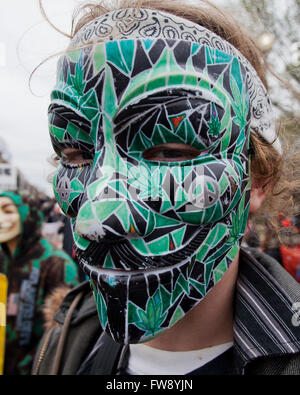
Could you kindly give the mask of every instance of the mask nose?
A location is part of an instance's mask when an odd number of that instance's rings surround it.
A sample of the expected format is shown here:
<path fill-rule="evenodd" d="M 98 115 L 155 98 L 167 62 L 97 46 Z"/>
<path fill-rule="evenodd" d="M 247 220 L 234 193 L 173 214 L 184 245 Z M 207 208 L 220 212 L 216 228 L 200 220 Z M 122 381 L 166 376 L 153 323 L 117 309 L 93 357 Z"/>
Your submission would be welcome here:
<path fill-rule="evenodd" d="M 88 186 L 84 202 L 80 208 L 75 223 L 75 232 L 84 239 L 97 242 L 102 241 L 109 243 L 128 238 L 138 238 L 152 231 L 153 225 L 153 221 L 148 211 L 142 207 L 142 203 L 133 198 L 126 186 L 126 179 L 120 178 L 117 172 L 112 168 L 108 168 L 100 171 L 94 181 Z"/>

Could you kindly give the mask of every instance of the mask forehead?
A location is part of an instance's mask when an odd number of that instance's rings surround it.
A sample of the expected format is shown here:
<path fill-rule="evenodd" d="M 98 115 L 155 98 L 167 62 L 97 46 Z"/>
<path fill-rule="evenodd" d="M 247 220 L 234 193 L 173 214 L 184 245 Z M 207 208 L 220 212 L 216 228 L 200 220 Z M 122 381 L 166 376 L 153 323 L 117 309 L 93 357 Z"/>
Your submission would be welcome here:
<path fill-rule="evenodd" d="M 189 89 L 197 94 L 206 92 L 206 97 L 218 104 L 225 106 L 227 101 L 236 101 L 241 94 L 247 95 L 248 90 L 245 69 L 237 58 L 213 48 L 196 43 L 168 41 L 160 39 L 161 40 L 123 40 L 97 44 L 91 47 L 69 53 L 61 59 L 58 69 L 58 82 L 52 94 L 52 102 L 62 100 L 74 109 L 81 109 L 82 113 L 90 120 L 96 115 L 96 110 L 105 112 L 111 119 L 126 106 L 156 92 L 172 88 Z M 249 98 L 245 97 L 245 101 L 249 102 Z"/>
<path fill-rule="evenodd" d="M 257 133 L 261 135 L 269 142 L 281 153 L 280 142 L 276 136 L 276 132 L 274 126 L 274 116 L 270 100 L 267 92 L 256 72 L 247 59 L 231 44 L 213 32 L 188 20 L 178 16 L 162 11 L 140 8 L 128 8 L 110 12 L 96 18 L 82 27 L 73 38 L 70 43 L 70 49 L 101 41 L 136 38 L 145 39 L 163 39 L 168 42 L 175 40 L 181 40 L 189 42 L 196 43 L 216 49 L 237 58 L 247 71 L 247 78 L 250 82 L 251 112 L 251 128 Z"/>

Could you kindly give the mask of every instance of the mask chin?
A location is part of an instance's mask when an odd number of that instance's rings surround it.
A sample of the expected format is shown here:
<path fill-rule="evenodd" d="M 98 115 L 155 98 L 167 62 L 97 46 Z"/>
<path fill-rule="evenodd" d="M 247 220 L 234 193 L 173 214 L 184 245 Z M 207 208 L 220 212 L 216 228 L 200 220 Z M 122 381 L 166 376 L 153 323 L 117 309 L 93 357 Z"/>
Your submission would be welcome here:
<path fill-rule="evenodd" d="M 148 270 L 141 273 L 136 271 L 125 274 L 115 274 L 109 271 L 105 274 L 91 275 L 91 282 L 98 311 L 99 319 L 102 327 L 117 343 L 131 344 L 145 342 L 157 336 L 173 325 L 184 315 L 178 315 L 180 308 L 178 308 L 179 301 L 183 299 L 187 292 L 188 288 L 188 273 L 191 266 L 191 262 L 187 262 L 178 267 L 177 265 L 173 268 Z"/>
<path fill-rule="evenodd" d="M 85 251 L 79 260 L 80 265 L 86 274 L 90 277 L 98 312 L 100 322 L 103 329 L 118 343 L 141 343 L 152 339 L 167 330 L 186 315 L 195 305 L 199 303 L 222 277 L 235 257 L 239 250 L 239 238 L 233 240 L 229 233 L 217 243 L 214 249 L 210 249 L 207 243 L 212 238 L 212 234 L 221 235 L 220 224 L 215 224 L 214 228 L 191 256 L 175 264 L 162 267 L 145 267 L 134 270 L 120 270 L 104 268 L 98 265 L 92 264 L 90 251 Z M 209 250 L 212 254 L 210 259 L 204 260 Z"/>

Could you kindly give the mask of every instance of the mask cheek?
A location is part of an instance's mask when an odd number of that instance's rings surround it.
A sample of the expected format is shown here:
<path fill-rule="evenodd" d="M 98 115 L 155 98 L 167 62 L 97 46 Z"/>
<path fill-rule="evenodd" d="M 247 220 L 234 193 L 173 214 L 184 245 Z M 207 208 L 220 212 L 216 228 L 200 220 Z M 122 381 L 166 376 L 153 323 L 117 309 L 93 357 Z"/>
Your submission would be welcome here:
<path fill-rule="evenodd" d="M 241 195 L 241 190 L 242 180 L 241 175 L 236 165 L 231 161 L 227 161 L 223 160 L 222 162 L 213 162 L 205 166 L 201 166 L 194 170 L 194 176 L 185 186 L 185 190 L 188 202 L 184 207 L 184 211 L 177 213 L 186 223 L 201 225 L 218 222 L 228 214 L 236 204 Z"/>
<path fill-rule="evenodd" d="M 54 175 L 53 180 L 53 189 L 58 203 L 64 214 L 70 217 L 75 217 L 78 213 L 84 193 L 86 182 L 89 177 L 90 170 L 88 165 L 81 168 L 70 168 L 60 165 Z"/>

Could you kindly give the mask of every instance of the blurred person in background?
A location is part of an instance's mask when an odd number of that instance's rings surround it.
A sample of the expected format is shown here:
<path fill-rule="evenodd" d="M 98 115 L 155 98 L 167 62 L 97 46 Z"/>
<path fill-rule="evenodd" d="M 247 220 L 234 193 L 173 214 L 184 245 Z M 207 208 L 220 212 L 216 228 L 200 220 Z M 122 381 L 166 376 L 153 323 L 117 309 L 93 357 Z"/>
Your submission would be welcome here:
<path fill-rule="evenodd" d="M 281 213 L 278 216 L 277 224 L 272 223 L 266 218 L 265 230 L 262 239 L 261 250 L 275 259 L 300 283 L 300 235 L 297 215 L 289 217 L 287 217 Z"/>
<path fill-rule="evenodd" d="M 54 245 L 55 248 L 61 249 L 67 253 L 73 260 L 76 264 L 76 257 L 74 247 L 74 243 L 72 231 L 71 226 L 71 222 L 70 218 L 63 214 L 55 198 L 53 198 L 43 202 L 42 209 L 45 216 L 45 220 L 43 225 L 42 232 L 43 236 Z M 78 265 L 78 272 L 79 280 L 82 281 L 87 278 Z"/>
<path fill-rule="evenodd" d="M 0 192 L 0 271 L 8 278 L 7 305 L 7 318 L 4 375 L 25 375 L 30 373 L 32 364 L 32 358 L 44 330 L 44 322 L 42 307 L 46 297 L 50 295 L 54 289 L 61 289 L 64 294 L 78 283 L 77 266 L 65 252 L 54 249 L 51 243 L 41 236 L 41 229 L 43 222 L 43 218 L 38 197 L 25 191 L 18 192 Z"/>

